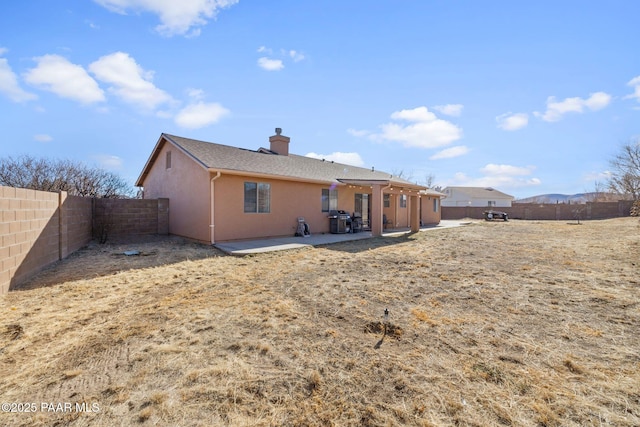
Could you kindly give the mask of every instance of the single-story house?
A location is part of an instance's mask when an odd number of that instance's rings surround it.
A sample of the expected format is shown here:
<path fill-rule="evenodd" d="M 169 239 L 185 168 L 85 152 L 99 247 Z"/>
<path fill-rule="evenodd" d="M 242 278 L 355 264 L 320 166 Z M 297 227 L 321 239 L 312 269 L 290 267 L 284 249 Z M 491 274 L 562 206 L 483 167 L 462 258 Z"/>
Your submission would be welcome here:
<path fill-rule="evenodd" d="M 474 207 L 511 207 L 514 197 L 490 187 L 483 188 L 481 187 L 467 187 L 452 186 L 446 187 L 442 191 L 446 197 L 442 202 L 442 207 L 461 207 L 465 206 Z"/>
<path fill-rule="evenodd" d="M 169 220 L 169 233 L 211 243 L 247 239 L 294 235 L 298 227 L 298 218 L 303 217 L 311 233 L 326 233 L 330 231 L 329 211 L 343 210 L 349 213 L 360 213 L 365 224 L 369 226 L 373 235 L 381 235 L 384 228 L 409 227 L 416 232 L 422 224 L 440 223 L 440 193 L 431 192 L 425 187 L 394 176 L 388 173 L 289 153 L 290 138 L 281 134 L 281 129 L 277 128 L 276 135 L 269 137 L 270 147 L 252 150 L 190 139 L 163 133 L 156 144 L 135 185 L 143 188 L 143 198 L 168 198 L 170 207 Z"/>

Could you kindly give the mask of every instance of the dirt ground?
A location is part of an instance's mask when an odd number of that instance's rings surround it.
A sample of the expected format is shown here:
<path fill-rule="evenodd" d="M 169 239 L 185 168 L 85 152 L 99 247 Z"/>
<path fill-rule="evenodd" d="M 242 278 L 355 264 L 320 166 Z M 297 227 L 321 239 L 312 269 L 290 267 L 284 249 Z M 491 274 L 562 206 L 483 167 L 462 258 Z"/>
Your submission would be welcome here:
<path fill-rule="evenodd" d="M 544 221 L 477 222 L 469 226 L 238 258 L 224 255 L 210 247 L 174 238 L 87 247 L 45 271 L 20 289 L 0 298 L 0 426 L 108 426 L 131 425 L 188 426 L 397 426 L 640 426 L 640 224 L 637 217 L 575 223 Z M 140 255 L 124 256 L 126 250 L 138 250 Z"/>

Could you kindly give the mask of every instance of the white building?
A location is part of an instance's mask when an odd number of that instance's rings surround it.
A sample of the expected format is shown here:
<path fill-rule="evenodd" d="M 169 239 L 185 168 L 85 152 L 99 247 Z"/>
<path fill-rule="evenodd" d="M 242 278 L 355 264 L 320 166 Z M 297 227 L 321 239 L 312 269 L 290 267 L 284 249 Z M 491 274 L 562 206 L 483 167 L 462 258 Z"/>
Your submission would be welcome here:
<path fill-rule="evenodd" d="M 442 191 L 447 197 L 440 202 L 443 207 L 462 207 L 466 206 L 473 207 L 511 207 L 514 197 L 489 187 L 488 188 L 476 187 L 447 187 Z"/>

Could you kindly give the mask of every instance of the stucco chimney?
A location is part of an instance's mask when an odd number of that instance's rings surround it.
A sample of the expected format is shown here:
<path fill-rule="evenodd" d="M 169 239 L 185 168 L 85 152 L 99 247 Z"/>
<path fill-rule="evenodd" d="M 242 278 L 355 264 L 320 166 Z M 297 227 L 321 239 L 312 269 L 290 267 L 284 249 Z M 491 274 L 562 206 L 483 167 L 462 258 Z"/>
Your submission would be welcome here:
<path fill-rule="evenodd" d="M 276 135 L 269 137 L 270 146 L 270 150 L 278 154 L 287 156 L 289 153 L 289 146 L 290 138 L 283 135 L 281 135 L 282 129 L 280 128 L 275 128 Z"/>

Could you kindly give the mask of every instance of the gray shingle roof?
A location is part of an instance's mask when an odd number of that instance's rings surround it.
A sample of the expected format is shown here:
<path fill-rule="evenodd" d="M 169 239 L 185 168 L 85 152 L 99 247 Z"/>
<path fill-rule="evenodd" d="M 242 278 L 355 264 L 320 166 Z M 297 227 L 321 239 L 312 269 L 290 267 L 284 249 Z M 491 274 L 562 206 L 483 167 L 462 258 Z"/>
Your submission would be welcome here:
<path fill-rule="evenodd" d="M 279 155 L 266 150 L 252 150 L 201 141 L 167 134 L 161 136 L 180 147 L 204 167 L 209 169 L 263 174 L 272 176 L 330 183 L 336 183 L 340 180 L 371 180 L 386 181 L 399 186 L 409 186 L 413 188 L 425 188 L 409 181 L 393 176 L 389 173 L 382 171 L 373 171 L 369 169 L 292 154 L 286 155 Z M 144 170 L 139 181 L 147 174 Z M 146 170 L 151 166 L 151 160 L 145 168 Z"/>

